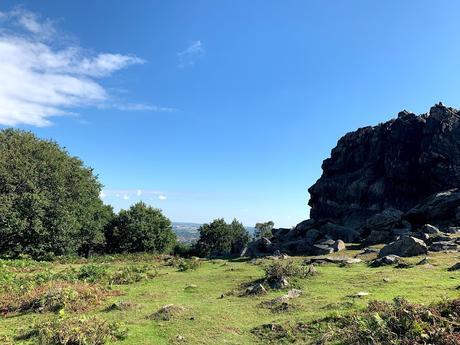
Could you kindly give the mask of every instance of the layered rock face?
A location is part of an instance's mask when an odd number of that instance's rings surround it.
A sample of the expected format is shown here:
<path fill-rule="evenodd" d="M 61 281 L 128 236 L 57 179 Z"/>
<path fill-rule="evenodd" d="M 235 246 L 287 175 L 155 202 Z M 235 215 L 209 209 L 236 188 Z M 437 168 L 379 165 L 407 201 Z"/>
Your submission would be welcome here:
<path fill-rule="evenodd" d="M 294 254 L 321 255 L 340 250 L 337 243 L 361 243 L 365 245 L 395 242 L 382 249 L 382 255 L 412 256 L 431 251 L 445 251 L 456 250 L 458 243 L 449 234 L 460 233 L 460 111 L 437 104 L 429 112 L 418 116 L 406 111 L 400 112 L 397 118 L 376 126 L 362 128 L 341 138 L 328 159 L 323 162 L 323 173 L 319 180 L 309 189 L 311 210 L 310 219 L 302 222 L 292 229 L 273 229 L 273 237 L 259 240 L 252 244 L 251 251 L 254 255 L 279 251 Z"/>
<path fill-rule="evenodd" d="M 460 111 L 438 104 L 431 108 L 429 113 L 418 116 L 407 111 L 399 112 L 398 118 L 373 127 L 366 127 L 347 134 L 339 140 L 330 157 L 323 162 L 323 175 L 309 190 L 310 194 L 311 218 L 317 221 L 328 220 L 334 223 L 358 229 L 363 227 L 371 216 L 387 209 L 394 209 L 406 212 L 432 194 L 460 186 Z"/>

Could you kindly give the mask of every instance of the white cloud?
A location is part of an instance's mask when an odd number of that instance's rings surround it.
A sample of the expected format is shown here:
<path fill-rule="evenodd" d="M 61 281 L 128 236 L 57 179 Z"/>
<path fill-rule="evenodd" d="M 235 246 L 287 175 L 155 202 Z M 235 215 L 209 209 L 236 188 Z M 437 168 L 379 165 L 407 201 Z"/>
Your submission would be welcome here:
<path fill-rule="evenodd" d="M 107 195 L 103 192 L 105 191 L 101 191 L 99 195 L 100 199 L 104 199 L 106 196 Z"/>
<path fill-rule="evenodd" d="M 0 12 L 0 124 L 11 126 L 22 124 L 38 126 L 51 125 L 50 117 L 72 114 L 74 109 L 79 107 L 96 106 L 114 107 L 120 110 L 134 110 L 165 111 L 170 108 L 164 108 L 138 104 L 134 107 L 128 105 L 125 109 L 113 101 L 111 96 L 101 84 L 98 79 L 109 76 L 118 71 L 134 64 L 141 64 L 145 61 L 135 56 L 110 53 L 92 54 L 78 46 L 57 46 L 54 42 L 63 41 L 50 19 L 42 19 L 37 14 L 18 8 L 9 12 Z"/>
<path fill-rule="evenodd" d="M 105 199 L 106 198 L 111 197 L 122 198 L 126 200 L 133 198 L 138 198 L 142 196 L 148 197 L 151 196 L 157 197 L 162 200 L 166 200 L 168 194 L 163 191 L 154 190 L 150 189 L 105 189 L 100 193 L 103 193 Z"/>
<path fill-rule="evenodd" d="M 179 61 L 177 67 L 182 68 L 194 65 L 198 59 L 204 55 L 205 51 L 202 44 L 200 40 L 196 40 L 198 41 L 192 41 L 188 47 L 184 50 L 178 53 L 178 59 Z"/>

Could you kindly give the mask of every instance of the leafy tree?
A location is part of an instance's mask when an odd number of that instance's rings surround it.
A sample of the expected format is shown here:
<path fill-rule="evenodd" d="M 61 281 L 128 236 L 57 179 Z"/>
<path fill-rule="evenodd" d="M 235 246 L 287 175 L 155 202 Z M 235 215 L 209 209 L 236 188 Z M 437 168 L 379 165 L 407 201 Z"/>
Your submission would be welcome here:
<path fill-rule="evenodd" d="M 249 241 L 250 237 L 243 224 L 235 219 L 229 225 L 222 219 L 216 219 L 211 223 L 202 225 L 199 229 L 200 237 L 196 245 L 197 253 L 201 256 L 226 256 L 238 254 L 246 246 Z"/>
<path fill-rule="evenodd" d="M 103 230 L 110 213 L 99 198 L 101 186 L 91 168 L 85 167 L 80 159 L 70 156 L 67 151 L 52 141 L 38 139 L 33 133 L 17 130 L 8 129 L 0 131 L 0 255 L 8 257 L 16 257 L 21 254 L 26 254 L 38 259 L 48 258 L 57 255 L 81 254 L 86 255 L 104 244 Z"/>
<path fill-rule="evenodd" d="M 256 223 L 255 228 L 255 237 L 258 239 L 265 237 L 269 238 L 272 237 L 272 231 L 274 226 L 274 222 L 272 221 L 267 221 L 269 222 L 261 223 Z"/>
<path fill-rule="evenodd" d="M 121 210 L 115 218 L 107 231 L 107 239 L 108 249 L 115 252 L 146 252 L 165 253 L 172 250 L 176 242 L 176 236 L 172 230 L 172 225 L 169 219 L 164 216 L 159 209 L 153 208 L 142 202 L 138 202 L 127 210 Z"/>

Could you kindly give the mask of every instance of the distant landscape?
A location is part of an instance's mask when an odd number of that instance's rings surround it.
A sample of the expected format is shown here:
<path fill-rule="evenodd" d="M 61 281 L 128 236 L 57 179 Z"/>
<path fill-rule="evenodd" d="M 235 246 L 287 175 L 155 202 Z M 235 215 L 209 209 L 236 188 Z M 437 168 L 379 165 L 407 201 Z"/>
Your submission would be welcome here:
<path fill-rule="evenodd" d="M 177 240 L 182 243 L 191 243 L 196 242 L 199 238 L 199 232 L 198 230 L 202 224 L 198 223 L 176 222 L 172 222 L 172 227 L 173 231 L 177 236 Z M 246 229 L 250 235 L 253 235 L 255 230 L 254 227 L 249 227 L 245 226 L 245 230 Z"/>

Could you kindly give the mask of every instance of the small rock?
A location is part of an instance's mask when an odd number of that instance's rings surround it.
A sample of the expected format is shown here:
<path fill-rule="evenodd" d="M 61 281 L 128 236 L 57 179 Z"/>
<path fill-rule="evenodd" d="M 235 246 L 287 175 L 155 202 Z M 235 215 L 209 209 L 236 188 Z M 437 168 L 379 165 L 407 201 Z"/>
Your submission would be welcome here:
<path fill-rule="evenodd" d="M 428 249 L 433 252 L 448 251 L 456 251 L 457 249 L 457 244 L 455 243 L 444 241 L 440 241 L 438 242 L 434 242 L 430 245 Z"/>
<path fill-rule="evenodd" d="M 421 230 L 423 233 L 432 234 L 439 234 L 440 232 L 440 230 L 436 227 L 432 225 L 428 224 L 426 224 L 422 226 Z"/>
<path fill-rule="evenodd" d="M 349 295 L 348 297 L 355 298 L 362 298 L 367 296 L 371 293 L 362 291 L 360 292 L 359 292 L 353 295 Z"/>
<path fill-rule="evenodd" d="M 460 262 L 459 262 L 455 264 L 448 269 L 448 271 L 455 271 L 460 270 Z"/>
<path fill-rule="evenodd" d="M 253 286 L 246 289 L 245 294 L 246 295 L 259 295 L 266 294 L 267 292 L 263 285 L 259 283 L 258 283 Z"/>
<path fill-rule="evenodd" d="M 313 246 L 313 254 L 316 255 L 326 255 L 330 254 L 334 252 L 334 250 L 332 247 L 325 245 L 320 244 L 316 244 L 314 245 Z"/>
<path fill-rule="evenodd" d="M 451 226 L 449 227 L 444 231 L 447 233 L 456 234 L 460 232 L 460 227 L 455 227 Z"/>
<path fill-rule="evenodd" d="M 383 257 L 377 258 L 371 261 L 369 265 L 372 267 L 377 267 L 389 265 L 393 265 L 399 263 L 400 259 L 400 257 L 396 255 L 388 255 Z"/>
<path fill-rule="evenodd" d="M 424 259 L 423 259 L 417 263 L 415 264 L 418 265 L 425 265 L 429 264 L 428 260 L 429 259 L 425 257 Z"/>
<path fill-rule="evenodd" d="M 283 277 L 277 279 L 276 280 L 272 281 L 269 282 L 272 289 L 283 289 L 288 287 L 289 285 L 289 283 L 287 279 Z"/>
<path fill-rule="evenodd" d="M 345 249 L 346 249 L 346 247 L 344 241 L 340 240 L 336 240 L 338 241 L 335 241 L 332 247 L 333 247 L 334 251 L 341 251 Z"/>

